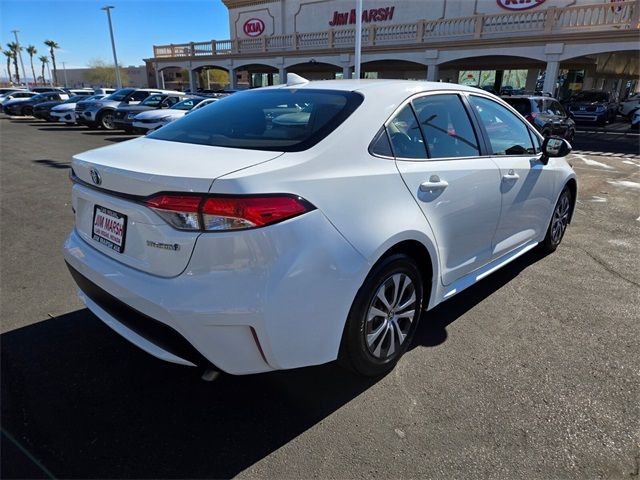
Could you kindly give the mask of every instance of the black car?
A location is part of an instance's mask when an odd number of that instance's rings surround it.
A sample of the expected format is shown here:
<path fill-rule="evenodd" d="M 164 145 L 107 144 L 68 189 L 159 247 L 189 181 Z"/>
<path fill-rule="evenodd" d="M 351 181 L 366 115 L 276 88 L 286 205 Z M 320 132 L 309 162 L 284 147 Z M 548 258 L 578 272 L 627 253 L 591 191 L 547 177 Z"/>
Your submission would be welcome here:
<path fill-rule="evenodd" d="M 44 102 L 38 104 L 33 107 L 33 117 L 44 120 L 49 122 L 56 121 L 51 115 L 51 109 L 56 106 L 65 103 L 75 103 L 88 97 L 81 95 L 79 96 L 74 96 L 66 100 L 56 100 Z"/>
<path fill-rule="evenodd" d="M 136 115 L 144 111 L 166 108 L 169 108 L 180 101 L 184 99 L 184 95 L 172 94 L 152 94 L 140 103 L 136 105 L 126 105 L 116 108 L 114 115 L 114 128 L 124 130 L 129 133 L 133 132 L 133 122 Z"/>
<path fill-rule="evenodd" d="M 599 90 L 587 90 L 576 93 L 572 96 L 567 103 L 567 107 L 571 116 L 578 122 L 593 122 L 603 127 L 608 122 L 614 122 L 617 114 L 617 101 L 613 93 Z"/>
<path fill-rule="evenodd" d="M 528 120 L 544 137 L 552 136 L 561 136 L 572 142 L 575 134 L 575 123 L 562 106 L 556 99 L 543 96 L 507 96 L 502 99 L 509 104 Z"/>
<path fill-rule="evenodd" d="M 16 116 L 32 115 L 34 111 L 34 107 L 39 104 L 44 102 L 57 101 L 61 102 L 69 98 L 66 93 L 52 92 L 45 92 L 26 99 L 18 99 L 7 102 L 3 105 L 3 112 L 9 115 L 18 115 Z"/>

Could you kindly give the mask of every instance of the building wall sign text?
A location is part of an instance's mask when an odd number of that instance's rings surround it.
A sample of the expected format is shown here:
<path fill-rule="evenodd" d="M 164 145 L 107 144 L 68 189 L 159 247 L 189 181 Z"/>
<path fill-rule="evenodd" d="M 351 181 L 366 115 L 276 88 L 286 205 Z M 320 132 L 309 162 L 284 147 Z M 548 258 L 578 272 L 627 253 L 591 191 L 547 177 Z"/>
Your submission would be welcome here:
<path fill-rule="evenodd" d="M 366 23 L 388 21 L 392 21 L 395 8 L 393 5 L 391 7 L 363 10 L 362 15 L 362 22 Z M 342 12 L 334 11 L 332 20 L 328 23 L 331 27 L 357 23 L 356 22 L 356 10 L 354 8 L 349 12 Z"/>
<path fill-rule="evenodd" d="M 503 8 L 509 10 L 524 10 L 533 8 L 538 6 L 545 2 L 545 0 L 496 0 L 498 5 Z"/>

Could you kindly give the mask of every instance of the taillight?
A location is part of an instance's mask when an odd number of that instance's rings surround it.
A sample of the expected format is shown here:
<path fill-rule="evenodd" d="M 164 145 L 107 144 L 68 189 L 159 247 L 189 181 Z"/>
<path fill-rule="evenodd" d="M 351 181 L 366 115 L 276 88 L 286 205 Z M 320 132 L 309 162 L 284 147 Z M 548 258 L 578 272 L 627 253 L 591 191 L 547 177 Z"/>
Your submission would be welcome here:
<path fill-rule="evenodd" d="M 537 113 L 531 113 L 527 115 L 526 114 L 525 119 L 531 123 L 537 118 L 539 114 Z"/>
<path fill-rule="evenodd" d="M 211 196 L 168 194 L 160 194 L 146 200 L 145 204 L 152 209 L 173 227 L 182 230 L 224 231 L 262 227 L 300 215 L 316 208 L 301 197 L 286 194 L 245 196 Z"/>

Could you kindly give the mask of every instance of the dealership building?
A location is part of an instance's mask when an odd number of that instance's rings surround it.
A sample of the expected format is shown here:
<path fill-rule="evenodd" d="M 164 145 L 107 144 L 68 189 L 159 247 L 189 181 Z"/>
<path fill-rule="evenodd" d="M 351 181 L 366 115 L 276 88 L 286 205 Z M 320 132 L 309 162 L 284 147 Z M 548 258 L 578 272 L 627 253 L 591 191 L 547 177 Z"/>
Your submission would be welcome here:
<path fill-rule="evenodd" d="M 616 90 L 622 96 L 638 88 L 640 48 L 640 0 L 363 0 L 361 75 L 370 78 L 402 78 L 463 83 L 482 87 L 536 89 L 562 96 L 580 89 Z M 354 70 L 356 0 L 222 0 L 228 10 L 231 39 L 185 39 L 185 43 L 153 46 L 153 57 L 146 60 L 150 84 L 164 85 L 171 72 L 186 72 L 191 89 L 210 87 L 203 72 L 216 69 L 227 72 L 231 88 L 279 84 L 289 71 L 311 79 L 351 78 Z"/>

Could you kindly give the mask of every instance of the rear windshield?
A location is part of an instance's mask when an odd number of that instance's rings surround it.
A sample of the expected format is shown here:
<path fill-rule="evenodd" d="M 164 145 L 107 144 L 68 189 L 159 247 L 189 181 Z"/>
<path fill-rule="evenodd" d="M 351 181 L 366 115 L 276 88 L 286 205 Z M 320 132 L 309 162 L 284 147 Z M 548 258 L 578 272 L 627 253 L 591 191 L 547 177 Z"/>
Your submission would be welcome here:
<path fill-rule="evenodd" d="M 363 101 L 363 97 L 355 92 L 303 89 L 269 89 L 236 93 L 218 101 L 205 108 L 193 112 L 179 122 L 171 123 L 146 137 L 150 138 L 187 143 L 234 148 L 280 151 L 301 151 L 310 148 L 328 135 L 344 121 Z"/>
<path fill-rule="evenodd" d="M 523 98 L 503 98 L 504 101 L 510 105 L 522 115 L 527 115 L 531 113 L 531 103 L 529 99 Z"/>

